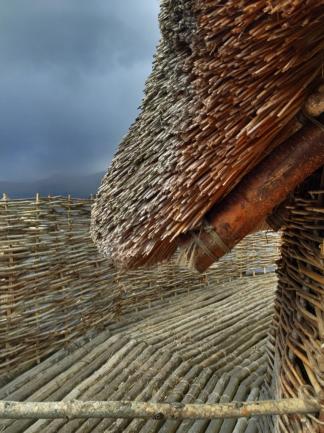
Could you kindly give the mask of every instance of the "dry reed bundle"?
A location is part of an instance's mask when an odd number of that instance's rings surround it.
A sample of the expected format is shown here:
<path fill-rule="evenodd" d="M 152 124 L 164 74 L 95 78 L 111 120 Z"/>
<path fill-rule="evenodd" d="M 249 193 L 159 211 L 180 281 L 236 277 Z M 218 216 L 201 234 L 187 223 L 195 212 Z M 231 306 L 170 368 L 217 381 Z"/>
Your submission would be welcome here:
<path fill-rule="evenodd" d="M 279 234 L 260 232 L 248 237 L 206 274 L 200 275 L 178 265 L 174 262 L 143 270 L 126 272 L 116 271 L 104 258 L 100 257 L 89 236 L 90 212 L 92 201 L 60 197 L 42 198 L 37 196 L 35 200 L 0 200 L 0 377 L 17 375 L 17 370 L 23 370 L 91 329 L 98 330 L 106 324 L 134 311 L 143 311 L 150 306 L 153 310 L 162 298 L 172 302 L 177 295 L 209 287 L 243 275 L 271 271 L 278 256 Z M 266 249 L 268 256 L 262 254 Z"/>
<path fill-rule="evenodd" d="M 323 254 L 324 228 L 324 193 L 322 189 L 317 191 L 297 193 L 289 210 L 289 214 L 285 216 L 284 223 L 286 227 L 283 235 L 282 258 L 279 264 L 279 282 L 276 299 L 275 315 L 272 326 L 272 349 L 269 353 L 270 373 L 268 380 L 272 387 L 275 398 L 284 398 L 311 393 L 317 395 L 324 390 L 324 356 L 323 352 L 324 336 L 323 332 L 324 320 L 324 258 Z M 283 416 L 275 420 L 275 432 L 322 432 L 321 427 L 315 418 L 296 416 Z M 323 412 L 320 419 L 324 421 Z M 320 187 L 320 181 L 315 185 Z"/>
<path fill-rule="evenodd" d="M 129 268 L 169 258 L 175 251 L 180 235 L 194 229 L 198 230 L 205 214 L 234 188 L 237 183 L 273 149 L 294 132 L 294 119 L 321 75 L 322 57 L 324 42 L 324 0 L 244 0 L 240 1 L 164 0 L 161 6 L 160 23 L 162 38 L 156 54 L 152 73 L 146 84 L 146 91 L 140 115 L 121 144 L 98 193 L 92 219 L 92 235 L 100 250 L 121 266 Z"/>

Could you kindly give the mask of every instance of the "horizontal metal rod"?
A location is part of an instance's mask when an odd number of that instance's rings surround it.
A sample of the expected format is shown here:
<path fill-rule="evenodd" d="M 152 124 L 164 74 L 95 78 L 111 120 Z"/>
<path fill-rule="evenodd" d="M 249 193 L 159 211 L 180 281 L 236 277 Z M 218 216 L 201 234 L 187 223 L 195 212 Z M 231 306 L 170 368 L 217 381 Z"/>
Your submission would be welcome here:
<path fill-rule="evenodd" d="M 80 418 L 124 418 L 131 419 L 135 418 L 168 419 L 197 419 L 236 418 L 260 415 L 301 414 L 313 414 L 319 412 L 320 408 L 319 402 L 315 399 L 311 400 L 295 399 L 284 399 L 275 401 L 237 402 L 221 404 L 198 404 L 135 402 L 129 401 L 80 401 L 76 400 L 70 401 L 48 402 L 26 402 L 0 401 L 0 418 L 13 419 L 18 419 L 29 418 L 33 419 Z"/>

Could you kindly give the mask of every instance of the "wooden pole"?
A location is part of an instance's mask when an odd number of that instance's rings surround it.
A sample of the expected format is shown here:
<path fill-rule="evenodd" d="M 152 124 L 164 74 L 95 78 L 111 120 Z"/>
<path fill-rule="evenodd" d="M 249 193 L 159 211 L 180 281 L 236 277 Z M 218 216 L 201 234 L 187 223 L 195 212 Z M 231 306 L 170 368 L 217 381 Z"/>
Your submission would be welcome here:
<path fill-rule="evenodd" d="M 191 259 L 192 264 L 199 272 L 203 272 L 214 262 L 231 249 L 248 234 L 254 231 L 257 226 L 270 214 L 274 207 L 278 206 L 296 186 L 324 164 L 324 129 L 315 124 L 311 124 L 306 126 L 277 148 L 267 157 L 249 174 L 239 184 L 220 204 L 215 206 L 206 216 L 206 223 L 199 233 L 186 235 L 185 243 L 194 241 L 195 249 Z"/>
<path fill-rule="evenodd" d="M 14 419 L 31 418 L 29 419 L 86 418 L 124 418 L 131 419 L 135 418 L 156 419 L 197 419 L 236 418 L 260 415 L 305 414 L 314 414 L 319 412 L 320 408 L 319 402 L 315 399 L 310 400 L 296 399 L 288 399 L 275 401 L 239 402 L 220 404 L 202 404 L 162 403 L 119 401 L 80 401 L 76 400 L 72 401 L 48 402 L 26 402 L 0 401 L 0 418 Z"/>

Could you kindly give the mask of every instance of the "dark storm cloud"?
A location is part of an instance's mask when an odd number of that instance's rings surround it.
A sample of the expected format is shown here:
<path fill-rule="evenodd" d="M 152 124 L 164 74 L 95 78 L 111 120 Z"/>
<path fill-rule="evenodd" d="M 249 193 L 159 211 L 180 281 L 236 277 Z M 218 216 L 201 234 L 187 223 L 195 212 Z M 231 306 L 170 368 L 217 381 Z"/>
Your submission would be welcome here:
<path fill-rule="evenodd" d="M 1 168 L 0 179 L 24 179 L 45 177 L 54 173 L 88 173 L 104 169 L 119 141 L 136 115 L 136 109 L 140 102 L 145 78 L 150 71 L 153 51 L 158 39 L 158 27 L 157 22 L 158 2 L 153 0 L 11 0 L 0 4 L 0 128 Z"/>

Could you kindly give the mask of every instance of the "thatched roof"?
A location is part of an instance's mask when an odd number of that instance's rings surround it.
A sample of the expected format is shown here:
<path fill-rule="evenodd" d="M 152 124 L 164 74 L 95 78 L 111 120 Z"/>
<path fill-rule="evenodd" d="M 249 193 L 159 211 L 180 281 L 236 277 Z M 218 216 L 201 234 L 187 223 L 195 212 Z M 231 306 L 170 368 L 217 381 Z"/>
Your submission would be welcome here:
<path fill-rule="evenodd" d="M 174 253 L 181 235 L 199 227 L 205 214 L 232 190 L 247 173 L 266 155 L 293 132 L 293 120 L 322 74 L 324 38 L 324 0 L 230 0 L 226 1 L 184 0 L 162 0 L 160 18 L 162 37 L 155 58 L 152 72 L 147 82 L 141 113 L 120 146 L 100 188 L 93 211 L 92 235 L 100 250 L 124 267 L 132 267 L 168 258 Z"/>

